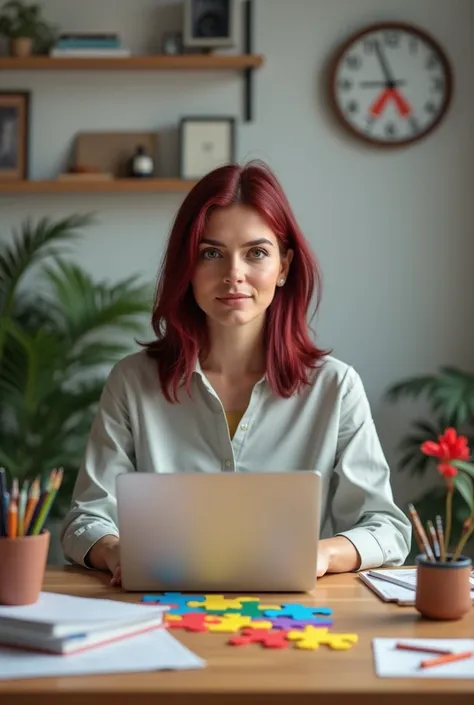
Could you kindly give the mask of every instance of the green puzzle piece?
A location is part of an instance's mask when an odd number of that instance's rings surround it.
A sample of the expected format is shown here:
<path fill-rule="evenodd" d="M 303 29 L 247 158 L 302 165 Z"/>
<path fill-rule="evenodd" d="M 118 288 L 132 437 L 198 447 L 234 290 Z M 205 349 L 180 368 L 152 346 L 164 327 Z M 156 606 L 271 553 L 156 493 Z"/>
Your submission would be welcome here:
<path fill-rule="evenodd" d="M 206 609 L 207 614 L 216 615 L 233 614 L 255 618 L 265 619 L 263 609 L 259 607 L 260 601 L 247 601 L 242 603 L 242 608 L 226 608 Z"/>

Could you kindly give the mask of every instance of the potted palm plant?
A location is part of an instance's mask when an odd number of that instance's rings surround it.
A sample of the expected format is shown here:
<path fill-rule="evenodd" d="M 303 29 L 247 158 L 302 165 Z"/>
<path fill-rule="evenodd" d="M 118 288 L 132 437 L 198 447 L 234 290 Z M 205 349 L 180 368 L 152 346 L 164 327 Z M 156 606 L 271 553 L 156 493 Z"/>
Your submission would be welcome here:
<path fill-rule="evenodd" d="M 0 7 L 0 34 L 8 38 L 10 55 L 20 57 L 29 56 L 35 48 L 43 50 L 54 41 L 56 29 L 43 19 L 41 6 L 37 4 L 28 4 L 19 0 L 9 0 Z"/>
<path fill-rule="evenodd" d="M 41 219 L 38 223 L 24 222 L 10 244 L 0 241 L 0 466 L 5 466 L 9 479 L 18 478 L 19 484 L 49 474 L 53 468 L 62 466 L 64 478 L 54 505 L 52 518 L 60 519 L 68 506 L 88 433 L 109 369 L 115 361 L 131 350 L 132 335 L 144 335 L 144 316 L 151 308 L 152 290 L 134 276 L 117 282 L 94 281 L 86 271 L 65 256 L 83 228 L 93 222 L 91 216 L 74 215 L 60 220 Z"/>

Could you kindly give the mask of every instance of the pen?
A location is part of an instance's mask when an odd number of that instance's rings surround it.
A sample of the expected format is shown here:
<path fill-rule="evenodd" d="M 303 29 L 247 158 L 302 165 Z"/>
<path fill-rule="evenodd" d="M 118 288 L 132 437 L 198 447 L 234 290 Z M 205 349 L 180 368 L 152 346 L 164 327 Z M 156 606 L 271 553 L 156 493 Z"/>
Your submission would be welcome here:
<path fill-rule="evenodd" d="M 12 539 L 16 539 L 17 535 L 18 523 L 18 508 L 17 501 L 12 494 L 10 500 L 9 505 L 7 527 L 8 533 L 8 537 Z"/>
<path fill-rule="evenodd" d="M 444 655 L 437 658 L 430 659 L 422 661 L 419 665 L 420 668 L 427 668 L 448 663 L 466 659 L 470 658 L 474 656 L 474 652 L 458 652 Z"/>
<path fill-rule="evenodd" d="M 24 526 L 25 516 L 28 494 L 28 481 L 24 480 L 22 488 L 20 492 L 18 506 L 18 536 L 24 536 Z"/>
<path fill-rule="evenodd" d="M 440 515 L 436 515 L 436 526 L 438 538 L 438 541 L 440 549 L 440 559 L 443 563 L 446 558 L 444 543 L 444 532 L 442 519 Z"/>
<path fill-rule="evenodd" d="M 429 653 L 441 655 L 447 655 L 453 653 L 451 650 L 412 644 L 404 643 L 399 643 L 396 644 L 395 648 L 399 650 L 404 650 Z"/>
<path fill-rule="evenodd" d="M 23 530 L 24 535 L 28 534 L 31 521 L 37 505 L 39 498 L 40 489 L 38 477 L 33 482 L 29 490 L 25 514 Z"/>
<path fill-rule="evenodd" d="M 6 484 L 5 469 L 2 467 L 0 467 L 0 536 L 7 536 L 7 513 L 6 490 Z"/>
<path fill-rule="evenodd" d="M 440 560 L 440 547 L 435 529 L 432 521 L 428 519 L 427 523 L 427 527 L 431 538 L 431 542 L 436 560 Z"/>

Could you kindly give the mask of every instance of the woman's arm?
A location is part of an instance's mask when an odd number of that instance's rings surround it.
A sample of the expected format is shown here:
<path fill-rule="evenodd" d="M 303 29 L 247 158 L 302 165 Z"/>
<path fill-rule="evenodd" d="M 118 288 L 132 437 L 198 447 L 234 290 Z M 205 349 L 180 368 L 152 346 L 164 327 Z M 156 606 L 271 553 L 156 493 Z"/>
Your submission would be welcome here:
<path fill-rule="evenodd" d="M 359 375 L 350 367 L 344 382 L 345 387 L 341 404 L 336 462 L 328 499 L 330 516 L 332 520 L 335 536 L 326 542 L 321 540 L 323 556 L 327 556 L 328 572 L 341 572 L 364 569 L 386 565 L 402 565 L 410 549 L 411 539 L 411 523 L 394 501 L 390 480 L 390 470 L 381 447 L 363 385 Z"/>
<path fill-rule="evenodd" d="M 99 408 L 93 423 L 74 490 L 70 509 L 63 523 L 61 534 L 62 547 L 67 559 L 86 567 L 103 568 L 107 567 L 103 547 L 109 544 L 111 539 L 118 541 L 117 515 L 115 485 L 117 474 L 135 471 L 135 457 L 134 444 L 128 416 L 122 372 L 116 364 L 110 373 L 100 399 Z"/>

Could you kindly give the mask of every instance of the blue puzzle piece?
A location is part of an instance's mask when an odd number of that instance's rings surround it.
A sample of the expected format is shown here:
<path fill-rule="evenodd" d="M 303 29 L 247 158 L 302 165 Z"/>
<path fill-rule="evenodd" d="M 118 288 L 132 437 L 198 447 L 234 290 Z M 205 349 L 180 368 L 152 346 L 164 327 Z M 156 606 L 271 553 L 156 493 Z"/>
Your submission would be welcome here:
<path fill-rule="evenodd" d="M 203 612 L 207 611 L 203 608 L 197 607 L 190 608 L 187 603 L 191 601 L 204 602 L 206 597 L 202 595 L 186 594 L 179 592 L 166 592 L 159 594 L 151 594 L 143 595 L 141 602 L 153 603 L 163 605 L 173 605 L 167 612 L 167 614 L 181 615 L 189 613 Z"/>
<path fill-rule="evenodd" d="M 286 617 L 295 620 L 309 620 L 313 618 L 318 614 L 325 615 L 332 615 L 332 609 L 324 607 L 311 607 L 296 603 L 284 603 L 281 610 L 264 610 L 263 612 L 265 617 L 273 618 Z"/>

